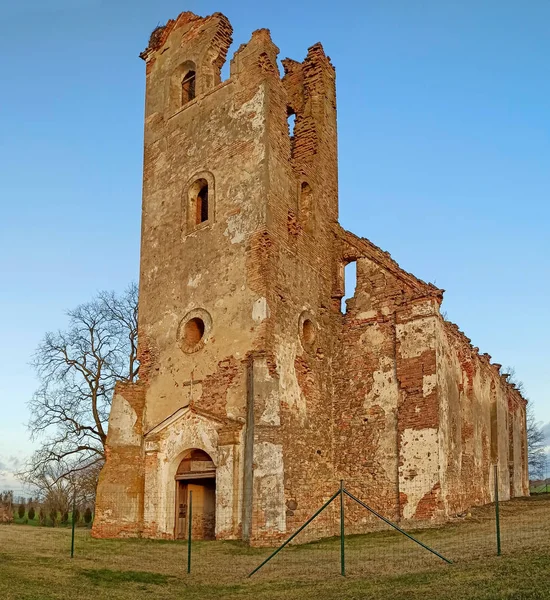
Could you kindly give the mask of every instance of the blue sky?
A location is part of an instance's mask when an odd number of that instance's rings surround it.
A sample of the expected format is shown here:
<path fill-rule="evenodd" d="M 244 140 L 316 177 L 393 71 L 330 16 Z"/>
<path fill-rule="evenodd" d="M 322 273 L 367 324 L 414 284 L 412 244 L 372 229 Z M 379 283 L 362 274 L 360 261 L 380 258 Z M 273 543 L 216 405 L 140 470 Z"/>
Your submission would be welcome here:
<path fill-rule="evenodd" d="M 548 70 L 550 5 L 546 0 L 516 1 L 368 0 L 336 4 L 325 0 L 303 0 L 289 5 L 271 1 L 75 0 L 21 0 L 16 4 L 3 3 L 0 13 L 4 51 L 0 121 L 0 266 L 2 277 L 0 298 L 0 475 L 30 450 L 25 424 L 28 417 L 25 404 L 36 385 L 28 360 L 45 331 L 64 327 L 64 310 L 89 299 L 98 289 L 122 289 L 138 274 L 144 81 L 144 64 L 138 57 L 154 27 L 186 9 L 204 15 L 221 10 L 231 19 L 235 31 L 230 56 L 255 28 L 269 27 L 283 57 L 304 58 L 307 47 L 320 40 L 337 69 L 341 224 L 388 250 L 403 268 L 447 290 L 442 308 L 493 361 L 514 366 L 542 422 L 550 423 L 549 317 L 550 258 L 550 79 Z"/>

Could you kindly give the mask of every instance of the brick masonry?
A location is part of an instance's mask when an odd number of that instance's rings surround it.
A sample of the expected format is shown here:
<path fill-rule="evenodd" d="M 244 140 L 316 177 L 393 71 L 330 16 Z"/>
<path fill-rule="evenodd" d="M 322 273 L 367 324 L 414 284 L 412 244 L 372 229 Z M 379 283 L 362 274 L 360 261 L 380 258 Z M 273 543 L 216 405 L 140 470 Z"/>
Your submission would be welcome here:
<path fill-rule="evenodd" d="M 262 545 L 286 537 L 345 480 L 349 489 L 391 518 L 402 521 L 435 522 L 493 498 L 492 464 L 498 461 L 502 499 L 528 494 L 524 400 L 495 364 L 439 313 L 444 292 L 402 270 L 385 251 L 341 228 L 338 218 L 335 70 L 320 43 L 310 47 L 303 62 L 284 59 L 282 78 L 277 67 L 278 50 L 266 29 L 256 30 L 232 57 L 229 80 L 221 81 L 220 70 L 231 42 L 231 24 L 220 12 L 204 18 L 187 12 L 152 33 L 148 48 L 140 55 L 146 62 L 146 94 L 139 320 L 140 382 L 116 386 L 110 420 L 106 463 L 100 478 L 93 534 L 98 537 L 129 536 L 174 537 L 177 529 L 177 470 L 190 449 L 204 450 L 216 465 L 215 534 L 218 539 L 246 539 Z M 196 224 L 195 191 L 198 182 L 208 182 L 208 219 Z M 357 262 L 357 287 L 343 313 L 344 266 Z M 203 337 L 194 348 L 184 336 L 191 318 L 203 322 Z M 189 72 L 196 72 L 195 97 L 182 104 L 181 81 Z M 358 510 L 348 516 L 356 532 L 373 527 L 373 522 Z M 292 136 L 287 119 L 290 114 L 296 119 Z"/>

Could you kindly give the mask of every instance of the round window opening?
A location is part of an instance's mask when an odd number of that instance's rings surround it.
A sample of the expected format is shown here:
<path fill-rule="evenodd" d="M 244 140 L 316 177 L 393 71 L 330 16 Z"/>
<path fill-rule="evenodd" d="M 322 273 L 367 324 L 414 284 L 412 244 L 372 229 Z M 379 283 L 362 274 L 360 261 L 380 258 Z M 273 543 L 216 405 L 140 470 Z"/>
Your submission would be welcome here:
<path fill-rule="evenodd" d="M 315 339 L 316 335 L 315 326 L 310 319 L 305 319 L 302 325 L 302 334 L 304 342 L 309 345 L 313 343 Z"/>
<path fill-rule="evenodd" d="M 186 353 L 193 353 L 201 350 L 210 339 L 212 328 L 212 319 L 210 314 L 205 310 L 201 308 L 196 308 L 189 312 L 182 320 L 178 328 L 177 336 L 181 350 Z"/>
<path fill-rule="evenodd" d="M 196 317 L 191 319 L 185 324 L 183 334 L 183 341 L 188 347 L 192 347 L 197 345 L 202 339 L 204 335 L 205 331 L 205 323 L 200 317 Z"/>

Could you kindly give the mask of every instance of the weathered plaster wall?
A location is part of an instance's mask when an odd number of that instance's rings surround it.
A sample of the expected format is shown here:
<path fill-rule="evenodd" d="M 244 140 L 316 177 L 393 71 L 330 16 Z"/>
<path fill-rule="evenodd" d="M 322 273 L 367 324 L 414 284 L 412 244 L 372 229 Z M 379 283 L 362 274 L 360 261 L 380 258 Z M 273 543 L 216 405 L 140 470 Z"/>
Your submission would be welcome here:
<path fill-rule="evenodd" d="M 232 57 L 229 80 L 221 82 L 220 70 L 231 42 L 231 25 L 220 13 L 204 18 L 186 12 L 154 32 L 143 57 L 147 66 L 139 321 L 140 383 L 118 388 L 111 413 L 106 464 L 100 480 L 95 535 L 173 536 L 175 516 L 175 474 L 184 453 L 192 447 L 206 452 L 216 465 L 216 537 L 245 538 L 258 545 L 286 537 L 332 494 L 341 478 L 350 489 L 390 518 L 432 521 L 492 498 L 490 461 L 499 458 L 501 495 L 526 493 L 524 402 L 485 357 L 480 355 L 438 314 L 443 292 L 402 270 L 388 253 L 338 226 L 335 70 L 320 44 L 310 47 L 303 62 L 284 59 L 282 78 L 277 65 L 278 50 L 266 29 L 256 30 Z M 199 179 L 208 182 L 209 219 L 197 225 L 190 193 Z M 344 292 L 344 265 L 357 261 L 357 287 L 343 314 L 339 308 Z M 196 71 L 196 97 L 183 105 L 178 100 L 182 76 L 190 69 Z M 185 339 L 185 321 L 192 317 L 204 319 L 204 336 L 194 347 Z M 354 508 L 347 517 L 357 532 L 375 525 L 362 509 Z M 333 531 L 329 512 L 312 535 Z M 288 115 L 295 115 L 294 132 L 289 132 Z"/>
<path fill-rule="evenodd" d="M 95 516 L 93 526 L 93 535 L 100 537 L 126 536 L 133 537 L 140 535 L 143 512 L 144 473 L 142 443 L 143 436 L 142 425 L 145 393 L 144 384 L 126 384 L 118 382 L 113 398 L 109 423 L 108 444 L 106 450 L 106 465 L 101 471 L 97 492 Z"/>
<path fill-rule="evenodd" d="M 511 390 L 508 394 L 508 404 L 509 414 L 508 418 L 509 428 L 509 439 L 508 458 L 510 493 L 510 497 L 525 496 L 529 495 L 528 459 L 527 448 L 526 407 L 526 403 L 517 390 Z"/>
<path fill-rule="evenodd" d="M 515 439 L 513 446 L 518 452 L 517 464 L 519 471 L 516 481 L 520 482 L 512 496 L 528 494 L 526 481 L 527 475 L 523 468 L 524 455 L 520 442 L 525 432 L 522 417 L 525 413 L 525 402 L 500 373 L 500 365 L 492 364 L 488 355 L 481 355 L 456 326 L 441 319 L 438 323 L 438 384 L 441 390 L 442 432 L 440 443 L 444 476 L 443 490 L 447 514 L 455 514 L 473 505 L 486 503 L 494 500 L 494 476 L 493 465 L 498 463 L 499 495 L 502 500 L 510 498 L 511 487 L 509 469 L 508 431 Z M 517 417 L 514 417 L 514 409 L 517 405 Z"/>
<path fill-rule="evenodd" d="M 357 282 L 354 296 L 348 300 L 336 354 L 335 393 L 335 468 L 348 484 L 386 514 L 407 520 L 439 520 L 475 504 L 490 502 L 494 494 L 494 475 L 491 465 L 499 463 L 500 498 L 528 493 L 524 449 L 524 400 L 499 372 L 499 365 L 491 365 L 489 355 L 481 355 L 457 329 L 442 319 L 439 310 L 443 292 L 401 270 L 386 253 L 346 232 L 341 232 L 343 262 L 357 262 Z M 361 528 L 362 521 L 358 516 L 357 529 Z M 509 470 L 516 483 L 511 483 Z"/>
<path fill-rule="evenodd" d="M 154 344 L 157 361 L 150 376 L 145 427 L 147 431 L 181 406 L 202 399 L 204 381 L 220 376 L 224 360 L 235 360 L 234 381 L 245 376 L 240 362 L 249 350 L 261 323 L 255 303 L 262 302 L 262 297 L 251 289 L 246 277 L 248 252 L 247 241 L 265 219 L 264 145 L 265 117 L 265 94 L 261 86 L 242 103 L 236 98 L 246 87 L 238 80 L 231 80 L 198 97 L 174 115 L 162 111 L 163 83 L 174 63 L 186 57 L 185 28 L 174 30 L 167 40 L 168 50 L 161 53 L 148 75 L 147 95 L 142 253 L 140 284 L 140 330 L 150 344 Z M 205 170 L 213 174 L 214 189 L 209 191 L 209 202 L 214 204 L 212 221 L 205 227 L 189 233 L 185 229 L 186 218 L 184 193 L 187 182 Z M 178 328 L 185 315 L 196 307 L 206 310 L 212 318 L 212 329 L 200 353 L 184 354 L 179 347 Z M 210 406 L 211 411 L 219 417 L 226 411 L 223 397 L 219 406 Z M 191 382 L 195 382 L 195 395 L 191 396 Z M 234 415 L 239 416 L 239 407 L 233 406 Z M 238 156 L 239 170 L 232 158 Z M 241 417 L 244 406 L 241 398 Z"/>
<path fill-rule="evenodd" d="M 251 240 L 260 247 L 254 262 L 249 263 L 248 280 L 257 292 L 265 296 L 264 344 L 255 348 L 263 354 L 254 358 L 253 397 L 254 420 L 252 541 L 258 543 L 283 536 L 305 518 L 316 504 L 324 499 L 333 477 L 331 466 L 331 436 L 326 433 L 331 421 L 330 387 L 331 383 L 330 358 L 334 326 L 330 310 L 332 299 L 333 237 L 322 233 L 330 231 L 337 212 L 336 185 L 336 147 L 334 71 L 319 45 L 312 47 L 303 63 L 292 61 L 291 75 L 288 61 L 284 61 L 286 75 L 281 81 L 276 61 L 278 51 L 265 29 L 253 34 L 250 44 L 232 63 L 232 69 L 264 82 L 268 102 L 266 115 L 267 205 L 265 229 Z M 305 182 L 309 189 L 309 210 L 300 212 L 301 190 Z M 287 119 L 290 111 L 297 113 L 294 137 L 290 137 Z M 310 321 L 313 339 L 303 339 L 304 321 Z M 255 277 L 259 267 L 265 276 L 263 280 Z"/>
<path fill-rule="evenodd" d="M 241 430 L 246 418 L 246 356 L 263 338 L 268 309 L 263 281 L 266 274 L 260 271 L 249 277 L 251 262 L 257 264 L 256 255 L 263 250 L 252 242 L 266 223 L 266 87 L 261 78 L 256 79 L 239 70 L 237 64 L 255 42 L 240 49 L 233 61 L 230 80 L 220 84 L 216 77 L 208 89 L 198 87 L 196 99 L 174 114 L 167 105 L 165 81 L 174 67 L 187 59 L 202 65 L 222 44 L 224 56 L 230 41 L 230 28 L 224 17 L 218 15 L 173 29 L 155 55 L 155 63 L 148 69 L 147 82 L 143 226 L 140 296 L 140 332 L 144 331 L 149 344 L 155 344 L 156 363 L 153 367 L 146 401 L 145 430 L 149 430 L 182 406 L 187 406 L 204 418 L 201 423 L 209 422 L 233 432 L 227 445 L 210 441 L 211 451 L 224 457 L 217 472 L 217 499 L 219 511 L 216 527 L 220 537 L 238 535 L 241 517 L 239 509 L 240 496 L 233 491 L 239 489 L 242 476 Z M 147 454 L 145 497 L 171 493 L 174 466 L 163 453 L 162 445 L 172 444 L 175 456 L 193 446 L 194 438 L 182 434 L 191 427 L 190 422 L 180 429 L 173 425 L 166 428 L 157 459 Z M 209 189 L 209 204 L 213 214 L 207 225 L 189 233 L 187 229 L 185 185 L 204 171 L 210 173 L 214 183 Z M 181 351 L 178 335 L 181 320 L 193 309 L 207 310 L 212 324 L 200 352 L 186 354 Z M 145 516 L 145 523 L 152 525 L 166 512 L 160 504 L 153 504 Z M 173 510 L 168 521 L 159 526 L 164 534 L 171 534 Z M 205 81 L 198 69 L 197 82 Z M 168 461 L 172 467 L 159 468 Z M 204 34 L 211 30 L 218 34 Z"/>

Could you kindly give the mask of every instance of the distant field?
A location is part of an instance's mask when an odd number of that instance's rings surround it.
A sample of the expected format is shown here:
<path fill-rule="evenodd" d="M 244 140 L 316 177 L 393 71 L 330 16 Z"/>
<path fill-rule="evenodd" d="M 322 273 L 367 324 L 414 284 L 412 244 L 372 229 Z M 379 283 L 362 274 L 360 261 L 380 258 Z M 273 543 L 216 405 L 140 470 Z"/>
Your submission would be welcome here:
<path fill-rule="evenodd" d="M 299 600 L 312 598 L 316 600 L 377 600 L 398 598 L 406 600 L 549 600 L 550 593 L 550 494 L 502 503 L 502 557 L 495 556 L 494 507 L 484 507 L 452 525 L 416 532 L 419 538 L 452 560 L 454 564 L 448 565 L 398 534 L 385 532 L 348 537 L 345 544 L 347 577 L 339 576 L 340 547 L 338 538 L 286 548 L 252 579 L 245 576 L 270 553 L 270 549 L 249 548 L 237 542 L 199 542 L 193 545 L 192 574 L 186 574 L 186 542 L 142 540 L 94 540 L 87 529 L 77 530 L 75 559 L 70 560 L 70 529 L 17 525 L 0 525 L 0 599 L 5 600 L 38 600 L 71 599 L 81 600 L 202 599 Z"/>

